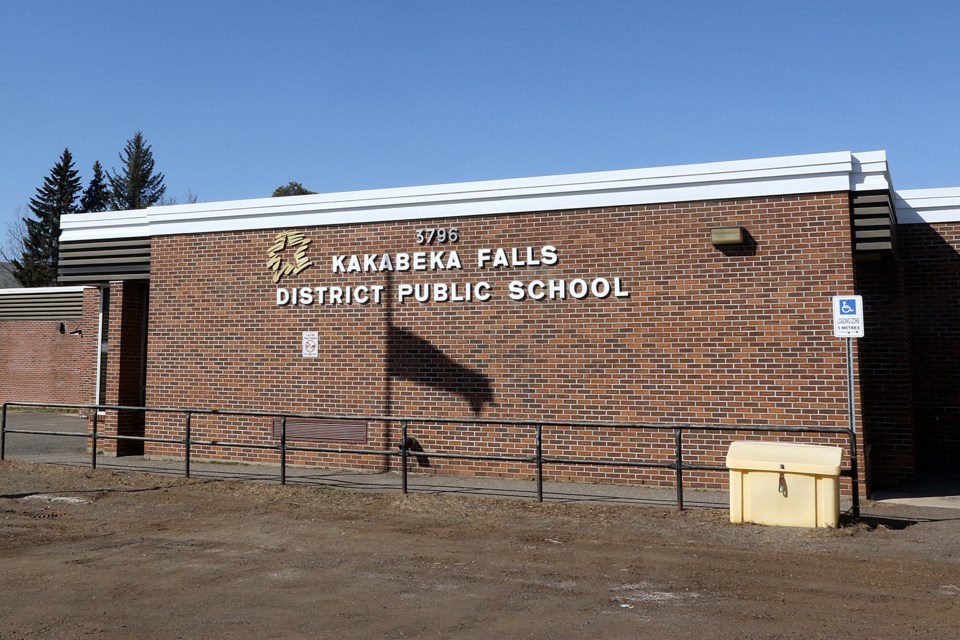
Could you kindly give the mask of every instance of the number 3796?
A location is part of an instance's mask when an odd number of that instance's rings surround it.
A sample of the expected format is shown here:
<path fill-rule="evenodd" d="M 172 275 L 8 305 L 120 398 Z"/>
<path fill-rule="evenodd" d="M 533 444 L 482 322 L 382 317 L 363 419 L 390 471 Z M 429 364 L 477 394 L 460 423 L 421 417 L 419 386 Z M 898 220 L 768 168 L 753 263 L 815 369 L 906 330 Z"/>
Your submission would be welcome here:
<path fill-rule="evenodd" d="M 428 229 L 418 229 L 416 232 L 416 240 L 418 244 L 423 245 L 457 243 L 460 238 L 458 228 L 430 228 Z"/>

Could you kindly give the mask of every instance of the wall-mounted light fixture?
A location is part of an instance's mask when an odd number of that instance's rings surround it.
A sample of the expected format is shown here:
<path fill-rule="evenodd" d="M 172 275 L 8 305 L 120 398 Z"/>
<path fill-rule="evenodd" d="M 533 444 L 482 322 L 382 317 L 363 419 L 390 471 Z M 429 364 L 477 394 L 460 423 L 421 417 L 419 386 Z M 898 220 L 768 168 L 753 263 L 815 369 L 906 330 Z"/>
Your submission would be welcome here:
<path fill-rule="evenodd" d="M 61 335 L 65 333 L 65 323 L 61 322 L 60 322 L 58 327 L 58 331 Z"/>
<path fill-rule="evenodd" d="M 711 241 L 714 246 L 721 246 L 740 245 L 746 242 L 748 235 L 743 227 L 737 226 L 729 227 L 717 227 L 711 229 Z"/>
<path fill-rule="evenodd" d="M 71 331 L 69 335 L 77 335 L 81 337 L 82 337 L 82 330 L 79 326 L 78 328 Z"/>

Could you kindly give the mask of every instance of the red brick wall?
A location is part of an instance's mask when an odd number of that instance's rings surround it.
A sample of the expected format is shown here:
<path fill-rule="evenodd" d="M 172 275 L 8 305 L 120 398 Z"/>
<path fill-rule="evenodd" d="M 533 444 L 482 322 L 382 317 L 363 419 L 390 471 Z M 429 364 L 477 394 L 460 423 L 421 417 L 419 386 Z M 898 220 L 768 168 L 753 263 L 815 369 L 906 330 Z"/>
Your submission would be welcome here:
<path fill-rule="evenodd" d="M 153 238 L 147 404 L 154 406 L 193 406 L 235 410 L 510 419 L 846 426 L 844 342 L 832 337 L 830 296 L 854 290 L 847 193 L 837 193 L 524 214 L 302 229 L 314 241 L 308 253 L 315 266 L 280 283 L 286 286 L 389 285 L 387 273 L 332 274 L 331 255 L 418 251 L 414 231 L 426 227 L 458 228 L 461 238 L 457 246 L 463 270 L 396 273 L 391 284 L 489 281 L 496 297 L 485 303 L 394 303 L 391 322 L 386 304 L 278 306 L 265 255 L 278 230 Z M 673 433 L 548 430 L 546 454 L 621 457 L 626 460 L 665 455 L 672 450 Z M 428 450 L 532 454 L 532 430 L 464 425 L 437 428 L 414 423 L 410 433 Z M 621 278 L 629 298 L 514 302 L 505 295 L 510 280 L 594 278 Z M 195 437 L 271 443 L 268 420 L 209 417 L 194 420 Z M 555 245 L 560 259 L 554 266 L 477 269 L 478 248 L 538 248 Z M 593 467 L 549 468 L 552 476 L 596 480 L 671 480 L 672 472 Z M 421 470 L 530 476 L 531 466 L 431 459 Z M 748 249 L 722 252 L 710 244 L 710 228 L 731 225 L 746 226 L 755 244 Z M 727 437 L 692 435 L 686 461 L 722 463 Z M 384 468 L 397 462 L 374 458 L 298 455 L 290 460 Z M 276 453 L 198 447 L 197 455 L 276 462 Z M 183 418 L 148 417 L 148 433 L 182 438 Z M 370 447 L 395 448 L 400 435 L 372 422 Z M 320 331 L 320 358 L 300 357 L 303 331 Z M 148 454 L 180 455 L 180 447 L 147 446 Z M 725 483 L 722 474 L 700 474 L 701 484 Z"/>
<path fill-rule="evenodd" d="M 956 472 L 960 451 L 960 308 L 956 302 L 960 285 L 960 223 L 901 225 L 898 229 L 902 258 L 904 262 L 911 339 L 912 375 L 918 468 L 938 472 Z"/>
<path fill-rule="evenodd" d="M 88 319 L 66 318 L 59 320 L 0 320 L 0 401 L 20 401 L 75 404 L 89 402 L 88 375 L 96 342 L 95 315 L 93 325 Z M 79 327 L 84 335 L 71 335 L 70 332 Z M 59 325 L 62 321 L 65 325 L 65 334 L 59 334 Z"/>

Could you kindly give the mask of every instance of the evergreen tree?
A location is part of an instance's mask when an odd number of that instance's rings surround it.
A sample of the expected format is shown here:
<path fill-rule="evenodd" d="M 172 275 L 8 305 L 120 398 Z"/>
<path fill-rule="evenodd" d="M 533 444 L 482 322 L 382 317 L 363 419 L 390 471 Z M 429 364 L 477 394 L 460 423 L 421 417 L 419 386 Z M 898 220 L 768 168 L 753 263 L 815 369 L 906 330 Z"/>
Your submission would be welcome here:
<path fill-rule="evenodd" d="M 59 161 L 55 164 L 43 185 L 36 190 L 36 196 L 30 200 L 29 209 L 36 219 L 24 218 L 26 233 L 22 240 L 22 248 L 20 258 L 13 261 L 14 276 L 23 286 L 30 287 L 52 286 L 56 285 L 61 216 L 77 212 L 76 200 L 81 190 L 81 181 L 69 149 L 64 149 Z"/>
<path fill-rule="evenodd" d="M 280 197 L 304 195 L 311 195 L 316 193 L 309 190 L 298 182 L 292 181 L 285 185 L 276 188 L 272 194 L 272 197 Z"/>
<path fill-rule="evenodd" d="M 93 176 L 88 186 L 81 196 L 80 203 L 79 212 L 83 213 L 107 211 L 111 205 L 111 195 L 107 183 L 107 177 L 104 173 L 99 161 L 95 161 L 93 168 Z"/>
<path fill-rule="evenodd" d="M 143 209 L 160 202 L 165 192 L 164 177 L 162 173 L 154 173 L 154 161 L 151 148 L 146 142 L 141 132 L 138 131 L 126 144 L 120 156 L 123 167 L 122 173 L 113 172 L 109 177 L 112 208 L 117 211 Z"/>

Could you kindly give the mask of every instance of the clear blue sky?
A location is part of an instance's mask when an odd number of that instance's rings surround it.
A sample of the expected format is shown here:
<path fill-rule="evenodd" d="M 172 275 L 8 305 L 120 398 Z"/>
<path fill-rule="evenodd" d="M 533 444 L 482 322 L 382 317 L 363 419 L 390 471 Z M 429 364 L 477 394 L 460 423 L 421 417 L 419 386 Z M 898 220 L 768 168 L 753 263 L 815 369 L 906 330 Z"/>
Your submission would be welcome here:
<path fill-rule="evenodd" d="M 457 2 L 402 0 L 316 2 L 248 1 L 236 3 L 170 0 L 159 3 L 105 0 L 0 2 L 0 231 L 25 207 L 65 146 L 70 148 L 86 185 L 94 159 L 113 169 L 126 139 L 143 130 L 172 196 L 182 199 L 188 189 L 207 201 L 262 197 L 292 179 L 321 192 L 654 166 L 831 151 L 887 149 L 896 187 L 960 186 L 960 81 L 960 5 L 956 2 L 854 2 L 510 1 Z"/>

